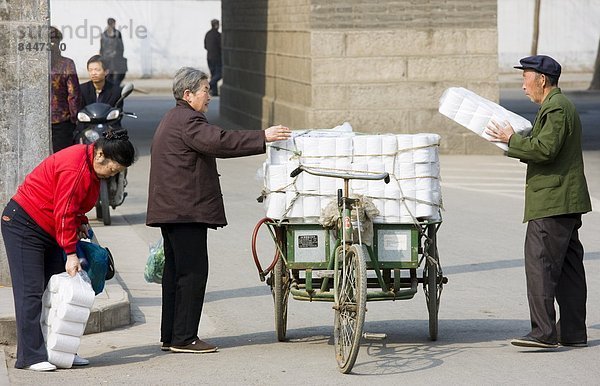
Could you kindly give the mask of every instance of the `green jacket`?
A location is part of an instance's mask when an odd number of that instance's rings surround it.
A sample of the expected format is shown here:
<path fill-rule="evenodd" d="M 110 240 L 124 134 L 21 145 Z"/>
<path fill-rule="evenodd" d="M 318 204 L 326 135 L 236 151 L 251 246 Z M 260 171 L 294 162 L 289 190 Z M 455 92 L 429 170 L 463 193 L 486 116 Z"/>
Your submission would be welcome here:
<path fill-rule="evenodd" d="M 541 105 L 536 117 L 533 128 L 529 136 L 523 136 L 516 133 L 511 136 L 507 156 L 519 159 L 527 165 L 525 199 L 524 222 L 534 219 L 564 214 L 577 213 L 583 213 L 591 211 L 591 203 L 584 172 L 581 142 L 582 129 L 580 119 L 575 107 L 561 92 L 560 88 L 555 88 L 547 96 Z"/>

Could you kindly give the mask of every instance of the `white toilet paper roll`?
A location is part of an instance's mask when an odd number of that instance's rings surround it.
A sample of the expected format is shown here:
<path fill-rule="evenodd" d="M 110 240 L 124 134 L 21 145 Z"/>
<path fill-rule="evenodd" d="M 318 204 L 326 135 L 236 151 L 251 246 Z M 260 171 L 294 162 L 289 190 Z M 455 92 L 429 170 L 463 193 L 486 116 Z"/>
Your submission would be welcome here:
<path fill-rule="evenodd" d="M 416 193 L 417 202 L 416 207 L 416 217 L 422 217 L 427 218 L 432 216 L 435 212 L 435 207 L 433 204 L 433 198 L 431 190 L 417 190 Z"/>
<path fill-rule="evenodd" d="M 80 338 L 73 336 L 60 334 L 55 332 L 52 329 L 48 335 L 47 342 L 47 349 L 50 350 L 60 351 L 68 353 L 77 353 L 80 343 Z"/>
<path fill-rule="evenodd" d="M 318 191 L 320 194 L 331 195 L 335 195 L 337 183 L 336 178 L 330 177 L 319 177 L 319 186 Z M 321 166 L 327 170 L 334 171 L 336 170 L 336 160 L 332 158 L 323 160 Z"/>
<path fill-rule="evenodd" d="M 414 178 L 415 176 L 415 164 L 411 162 L 412 163 L 407 163 L 401 162 L 396 164 L 395 169 L 395 173 L 394 173 L 397 179 L 407 179 Z"/>
<path fill-rule="evenodd" d="M 53 350 L 48 349 L 48 362 L 52 363 L 57 367 L 67 369 L 72 367 L 73 362 L 75 354 L 73 353 L 69 353 Z"/>
<path fill-rule="evenodd" d="M 303 197 L 299 195 L 297 196 L 296 191 L 286 191 L 286 210 L 290 209 L 289 210 L 286 216 L 289 218 L 298 218 L 304 216 L 303 207 Z"/>
<path fill-rule="evenodd" d="M 53 275 L 51 277 L 47 286 L 47 288 L 50 292 L 54 292 L 54 293 L 58 292 L 62 282 L 68 279 L 69 275 L 65 272 L 62 273 Z"/>
<path fill-rule="evenodd" d="M 415 200 L 416 196 L 416 190 L 402 190 L 402 202 L 400 208 L 400 213 L 401 217 L 406 218 L 406 217 L 410 218 L 410 223 L 412 223 L 412 219 L 411 215 L 415 215 L 416 209 L 416 204 Z"/>
<path fill-rule="evenodd" d="M 424 191 L 429 193 L 430 195 L 433 187 L 433 179 L 429 177 L 416 177 L 415 182 L 415 189 L 417 192 Z"/>
<path fill-rule="evenodd" d="M 381 136 L 381 140 L 382 144 L 381 146 L 382 154 L 384 155 L 391 156 L 395 156 L 398 149 L 397 136 L 392 134 L 386 134 Z"/>
<path fill-rule="evenodd" d="M 283 164 L 281 165 L 267 165 L 267 182 L 266 186 L 270 191 L 283 190 L 288 184 L 289 175 L 288 172 L 288 164 Z"/>
<path fill-rule="evenodd" d="M 320 137 L 318 143 L 318 154 L 323 157 L 333 157 L 337 155 L 336 148 L 336 144 L 337 142 L 336 137 Z"/>
<path fill-rule="evenodd" d="M 282 219 L 284 214 L 286 210 L 286 193 L 271 193 L 268 198 L 268 204 L 266 214 L 267 217 L 277 220 Z"/>
<path fill-rule="evenodd" d="M 493 114 L 491 110 L 484 104 L 480 104 L 475 111 L 471 120 L 467 126 L 468 129 L 472 131 L 481 136 L 484 134 L 485 129 Z"/>
<path fill-rule="evenodd" d="M 314 196 L 308 195 L 303 198 L 303 217 L 320 217 L 321 201 L 319 196 Z"/>
<path fill-rule="evenodd" d="M 318 157 L 319 155 L 319 141 L 321 138 L 316 137 L 312 137 L 304 136 L 306 137 L 301 137 L 303 138 L 302 145 L 303 149 L 302 156 L 305 157 Z"/>
<path fill-rule="evenodd" d="M 90 313 L 90 309 L 88 308 L 78 306 L 64 303 L 63 303 L 58 306 L 56 313 L 56 318 L 73 322 L 83 323 L 87 323 L 88 318 Z"/>
<path fill-rule="evenodd" d="M 364 156 L 368 155 L 368 135 L 358 135 L 353 137 L 352 136 L 353 148 L 353 154 L 355 157 L 358 156 Z"/>
<path fill-rule="evenodd" d="M 278 165 L 285 164 L 292 155 L 293 143 L 290 139 L 285 141 L 278 141 L 267 144 L 267 159 L 269 164 Z"/>
<path fill-rule="evenodd" d="M 450 88 L 445 90 L 440 98 L 438 111 L 442 114 L 453 120 L 465 96 L 456 89 L 458 88 Z"/>
<path fill-rule="evenodd" d="M 476 110 L 478 105 L 472 98 L 466 97 L 462 102 L 454 118 L 455 121 L 465 127 L 467 127 L 470 122 L 471 121 Z"/>
<path fill-rule="evenodd" d="M 340 157 L 346 156 L 350 156 L 352 155 L 353 145 L 352 137 L 348 136 L 343 136 L 341 137 L 337 137 L 335 138 L 336 142 L 335 147 L 336 145 L 336 152 L 335 154 Z"/>
<path fill-rule="evenodd" d="M 87 323 L 81 323 L 66 321 L 67 320 L 56 319 L 53 324 L 51 328 L 54 333 L 76 337 L 81 337 L 83 334 Z"/>
<path fill-rule="evenodd" d="M 74 283 L 78 282 L 71 280 L 70 281 L 63 283 L 60 288 L 58 294 L 60 298 L 60 302 L 68 304 L 75 305 L 87 308 L 91 308 L 94 302 L 95 298 L 95 294 L 93 290 L 90 286 L 86 287 Z"/>

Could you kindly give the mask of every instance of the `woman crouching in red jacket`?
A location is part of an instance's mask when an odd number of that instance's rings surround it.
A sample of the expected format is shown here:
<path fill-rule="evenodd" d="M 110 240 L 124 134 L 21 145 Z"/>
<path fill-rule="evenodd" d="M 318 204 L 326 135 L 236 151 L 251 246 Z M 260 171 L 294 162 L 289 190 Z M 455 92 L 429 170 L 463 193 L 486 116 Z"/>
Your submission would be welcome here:
<path fill-rule="evenodd" d="M 99 195 L 100 179 L 108 178 L 122 171 L 135 161 L 135 150 L 124 131 L 119 133 L 110 131 L 92 145 L 73 145 L 46 158 L 27 176 L 5 208 L 2 215 L 1 228 L 9 265 L 12 282 L 17 330 L 17 359 L 14 367 L 39 371 L 51 371 L 57 368 L 48 362 L 47 353 L 40 325 L 42 306 L 42 296 L 51 276 L 65 271 L 72 276 L 82 269 L 74 249 L 79 238 L 87 238 L 88 220 L 85 214 L 94 208 Z M 73 365 L 87 365 L 89 361 L 76 355 Z M 63 251 L 68 256 L 65 263 Z"/>

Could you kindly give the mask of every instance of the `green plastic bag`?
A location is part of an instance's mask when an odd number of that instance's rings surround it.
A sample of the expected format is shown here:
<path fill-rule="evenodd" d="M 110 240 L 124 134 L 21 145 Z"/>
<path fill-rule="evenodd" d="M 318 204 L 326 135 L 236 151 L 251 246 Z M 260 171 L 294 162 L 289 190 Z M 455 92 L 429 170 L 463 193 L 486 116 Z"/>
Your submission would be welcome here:
<path fill-rule="evenodd" d="M 160 284 L 162 283 L 162 279 L 165 259 L 164 254 L 163 240 L 162 236 L 157 243 L 150 246 L 150 251 L 145 268 L 144 275 L 144 279 L 149 283 L 155 283 Z"/>

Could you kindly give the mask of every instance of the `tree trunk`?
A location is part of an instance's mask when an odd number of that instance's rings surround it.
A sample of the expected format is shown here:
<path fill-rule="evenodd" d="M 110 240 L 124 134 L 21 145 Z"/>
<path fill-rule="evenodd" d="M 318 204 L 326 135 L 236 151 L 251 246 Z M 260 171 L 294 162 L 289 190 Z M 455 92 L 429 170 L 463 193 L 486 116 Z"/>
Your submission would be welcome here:
<path fill-rule="evenodd" d="M 539 30 L 540 12 L 541 0 L 535 0 L 534 18 L 533 23 L 533 33 L 531 51 L 530 55 L 537 55 L 538 47 L 539 34 Z"/>
<path fill-rule="evenodd" d="M 589 90 L 600 90 L 600 39 L 599 42 L 596 59 L 595 61 L 594 68 L 593 78 L 591 83 L 589 87 Z"/>

